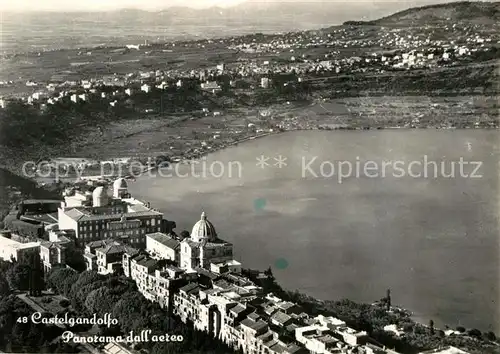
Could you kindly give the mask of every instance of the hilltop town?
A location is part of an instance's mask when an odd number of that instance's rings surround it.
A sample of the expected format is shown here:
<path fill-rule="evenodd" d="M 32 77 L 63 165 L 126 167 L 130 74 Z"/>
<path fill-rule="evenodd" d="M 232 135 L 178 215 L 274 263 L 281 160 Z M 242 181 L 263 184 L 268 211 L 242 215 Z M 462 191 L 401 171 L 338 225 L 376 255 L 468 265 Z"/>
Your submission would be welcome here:
<path fill-rule="evenodd" d="M 205 345 L 213 338 L 224 345 L 215 352 L 268 353 L 320 353 L 476 353 L 493 352 L 499 348 L 493 333 L 482 333 L 475 329 L 466 330 L 462 328 L 443 330 L 414 322 L 409 312 L 393 304 L 390 289 L 381 300 L 369 305 L 358 305 L 345 300 L 335 303 L 318 301 L 303 295 L 284 291 L 276 282 L 271 268 L 263 272 L 245 269 L 235 258 L 233 244 L 224 240 L 204 212 L 190 231 L 175 232 L 175 222 L 166 220 L 164 214 L 129 194 L 126 180 L 117 178 L 109 192 L 108 185 L 89 181 L 86 188 L 68 188 L 63 194 L 63 200 L 23 200 L 6 219 L 7 231 L 2 231 L 0 253 L 10 286 L 16 293 L 10 301 L 25 303 L 34 310 L 61 316 L 70 311 L 73 317 L 91 313 L 101 316 L 111 313 L 119 318 L 119 325 L 109 331 L 102 327 L 97 333 L 87 327 L 81 329 L 81 336 L 118 334 L 151 329 L 153 333 L 178 330 L 181 322 L 208 336 Z M 79 342 L 64 349 L 73 352 L 102 350 L 107 353 L 117 350 L 129 353 L 185 352 L 179 343 L 158 344 L 152 343 L 87 343 L 83 346 Z M 139 309 L 149 303 L 160 305 L 149 316 L 166 316 L 166 322 L 155 323 L 146 317 L 134 323 L 130 318 L 140 318 Z M 9 334 L 12 350 L 23 345 L 19 338 Z M 47 336 L 53 344 L 60 333 L 54 328 Z M 366 317 L 357 318 L 355 314 L 362 307 Z M 1 288 L 3 296 L 9 297 L 8 289 Z M 19 273 L 24 266 L 31 270 L 27 273 Z"/>

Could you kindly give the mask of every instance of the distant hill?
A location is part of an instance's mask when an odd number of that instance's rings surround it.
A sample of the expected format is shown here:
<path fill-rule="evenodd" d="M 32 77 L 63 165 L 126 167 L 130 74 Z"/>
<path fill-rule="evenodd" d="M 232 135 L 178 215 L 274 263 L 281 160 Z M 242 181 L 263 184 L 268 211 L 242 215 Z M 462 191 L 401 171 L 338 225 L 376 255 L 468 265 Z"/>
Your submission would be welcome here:
<path fill-rule="evenodd" d="M 427 4 L 446 3 L 451 0 L 385 1 L 376 2 L 344 1 L 343 2 L 326 0 L 321 1 L 279 0 L 268 1 L 250 0 L 238 5 L 224 8 L 216 7 L 197 9 L 182 6 L 170 7 L 160 11 L 148 11 L 136 9 L 123 9 L 114 11 L 92 12 L 42 12 L 10 13 L 4 12 L 0 22 L 4 27 L 4 32 L 9 32 L 10 27 L 19 27 L 21 31 L 29 31 L 31 27 L 38 29 L 49 28 L 58 30 L 58 34 L 64 36 L 67 31 L 75 32 L 89 30 L 100 31 L 100 36 L 105 36 L 107 30 L 114 31 L 113 35 L 120 30 L 130 33 L 135 32 L 138 36 L 147 35 L 147 31 L 172 33 L 181 31 L 187 28 L 221 28 L 233 32 L 239 29 L 254 29 L 260 32 L 287 31 L 318 28 L 342 24 L 345 20 L 360 21 L 396 21 L 406 15 L 411 16 L 417 9 L 406 10 L 414 4 Z M 439 7 L 430 6 L 431 11 Z M 201 30 L 198 34 L 207 32 Z"/>
<path fill-rule="evenodd" d="M 48 12 L 2 13 L 0 24 L 2 28 L 2 41 L 1 52 L 21 52 L 48 49 L 91 47 L 102 45 L 120 45 L 150 41 L 168 41 L 172 40 L 223 37 L 256 33 L 275 33 L 325 28 L 342 24 L 348 19 L 350 24 L 369 24 L 406 25 L 428 23 L 432 21 L 450 19 L 450 23 L 459 20 L 471 20 L 489 22 L 498 21 L 498 2 L 471 2 L 451 3 L 447 0 L 379 1 L 368 2 L 346 0 L 342 2 L 330 0 L 307 2 L 299 0 L 276 0 L 263 2 L 259 0 L 250 0 L 232 7 L 197 9 L 185 7 L 172 7 L 159 11 L 148 11 L 133 9 L 97 12 Z M 433 5 L 409 9 L 413 4 L 426 5 L 446 2 L 442 5 Z"/>
<path fill-rule="evenodd" d="M 488 24 L 492 24 L 500 22 L 500 2 L 461 1 L 452 3 L 440 4 L 411 8 L 377 20 L 364 22 L 363 24 L 371 25 L 384 25 L 401 26 L 422 25 L 445 21 L 451 24 L 459 22 L 468 22 Z M 359 22 L 349 21 L 343 24 L 360 24 Z"/>

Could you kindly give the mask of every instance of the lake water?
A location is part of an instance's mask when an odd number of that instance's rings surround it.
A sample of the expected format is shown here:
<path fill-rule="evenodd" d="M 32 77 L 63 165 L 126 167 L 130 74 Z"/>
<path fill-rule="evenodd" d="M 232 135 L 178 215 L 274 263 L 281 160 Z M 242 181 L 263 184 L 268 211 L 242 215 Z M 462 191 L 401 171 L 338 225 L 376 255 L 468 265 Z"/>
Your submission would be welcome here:
<path fill-rule="evenodd" d="M 322 299 L 347 298 L 369 303 L 383 297 L 387 288 L 392 290 L 393 302 L 411 310 L 425 322 L 432 318 L 437 325 L 464 326 L 500 332 L 499 317 L 499 230 L 499 131 L 468 130 L 454 131 L 430 130 L 384 130 L 380 131 L 292 132 L 251 141 L 208 155 L 206 163 L 218 175 L 222 171 L 213 162 L 219 160 L 225 169 L 225 176 L 217 178 L 208 173 L 206 178 L 194 177 L 186 165 L 177 175 L 187 173 L 188 177 L 169 177 L 170 172 L 163 172 L 163 176 L 143 176 L 129 187 L 134 197 L 146 199 L 165 213 L 167 218 L 177 222 L 177 231 L 190 230 L 204 210 L 221 237 L 234 243 L 236 256 L 246 267 L 264 269 L 283 257 L 289 265 L 284 269 L 275 269 L 274 273 L 285 288 L 298 290 Z M 362 166 L 360 174 L 345 178 L 339 184 L 338 173 L 331 176 L 331 166 L 339 166 L 339 161 Z M 274 157 L 287 157 L 286 165 L 258 167 L 256 158 L 262 155 L 269 157 L 268 163 L 275 163 Z M 399 162 L 400 170 L 386 168 L 386 176 L 381 178 L 383 161 Z M 449 178 L 441 176 L 441 164 L 448 176 L 451 172 L 451 163 L 455 163 L 455 177 Z M 460 174 L 458 164 L 460 158 L 469 163 Z M 411 161 L 427 162 L 428 166 L 426 179 L 423 167 Z M 471 179 L 475 161 L 483 163 Z M 430 161 L 436 161 L 438 177 L 434 178 L 435 167 Z M 309 169 L 301 169 L 315 158 Z M 195 174 L 200 175 L 198 165 Z"/>

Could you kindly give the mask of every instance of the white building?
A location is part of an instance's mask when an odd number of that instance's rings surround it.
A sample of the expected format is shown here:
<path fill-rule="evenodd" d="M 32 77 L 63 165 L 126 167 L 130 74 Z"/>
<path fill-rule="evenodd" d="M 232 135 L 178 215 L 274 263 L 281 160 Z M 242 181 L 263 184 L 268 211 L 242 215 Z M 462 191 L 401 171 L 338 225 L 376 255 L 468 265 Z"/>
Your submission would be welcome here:
<path fill-rule="evenodd" d="M 180 242 L 177 240 L 163 233 L 154 233 L 146 235 L 146 250 L 152 257 L 160 259 L 166 259 L 174 261 L 179 263 L 180 255 Z"/>
<path fill-rule="evenodd" d="M 10 261 L 14 260 L 20 262 L 27 259 L 30 253 L 38 253 L 40 250 L 40 243 L 36 242 L 21 243 L 6 237 L 0 236 L 0 258 L 6 261 Z"/>

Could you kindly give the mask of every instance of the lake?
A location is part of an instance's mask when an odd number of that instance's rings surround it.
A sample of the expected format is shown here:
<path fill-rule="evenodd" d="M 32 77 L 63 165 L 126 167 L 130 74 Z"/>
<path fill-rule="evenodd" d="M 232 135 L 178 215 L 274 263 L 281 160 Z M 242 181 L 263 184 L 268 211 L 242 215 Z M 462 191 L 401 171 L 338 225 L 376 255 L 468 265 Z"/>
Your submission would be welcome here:
<path fill-rule="evenodd" d="M 199 164 L 193 172 L 188 165 L 175 172 L 162 172 L 163 176 L 143 176 L 129 186 L 135 198 L 145 199 L 164 212 L 167 219 L 177 221 L 177 232 L 191 228 L 204 210 L 213 223 L 220 237 L 234 243 L 236 257 L 246 267 L 264 270 L 271 264 L 278 281 L 287 289 L 301 291 L 318 298 L 334 300 L 344 298 L 362 302 L 372 302 L 383 297 L 387 288 L 392 290 L 393 303 L 412 310 L 421 321 L 435 320 L 436 325 L 464 326 L 499 332 L 499 257 L 499 131 L 471 130 L 382 130 L 378 131 L 300 131 L 265 137 L 210 154 L 205 162 L 208 171 L 203 178 Z M 269 158 L 264 165 L 255 166 L 260 155 Z M 362 167 L 347 176 L 348 164 L 355 171 L 357 165 Z M 281 168 L 274 165 L 281 154 Z M 339 182 L 339 167 L 344 177 Z M 458 166 L 462 158 L 462 172 Z"/>

